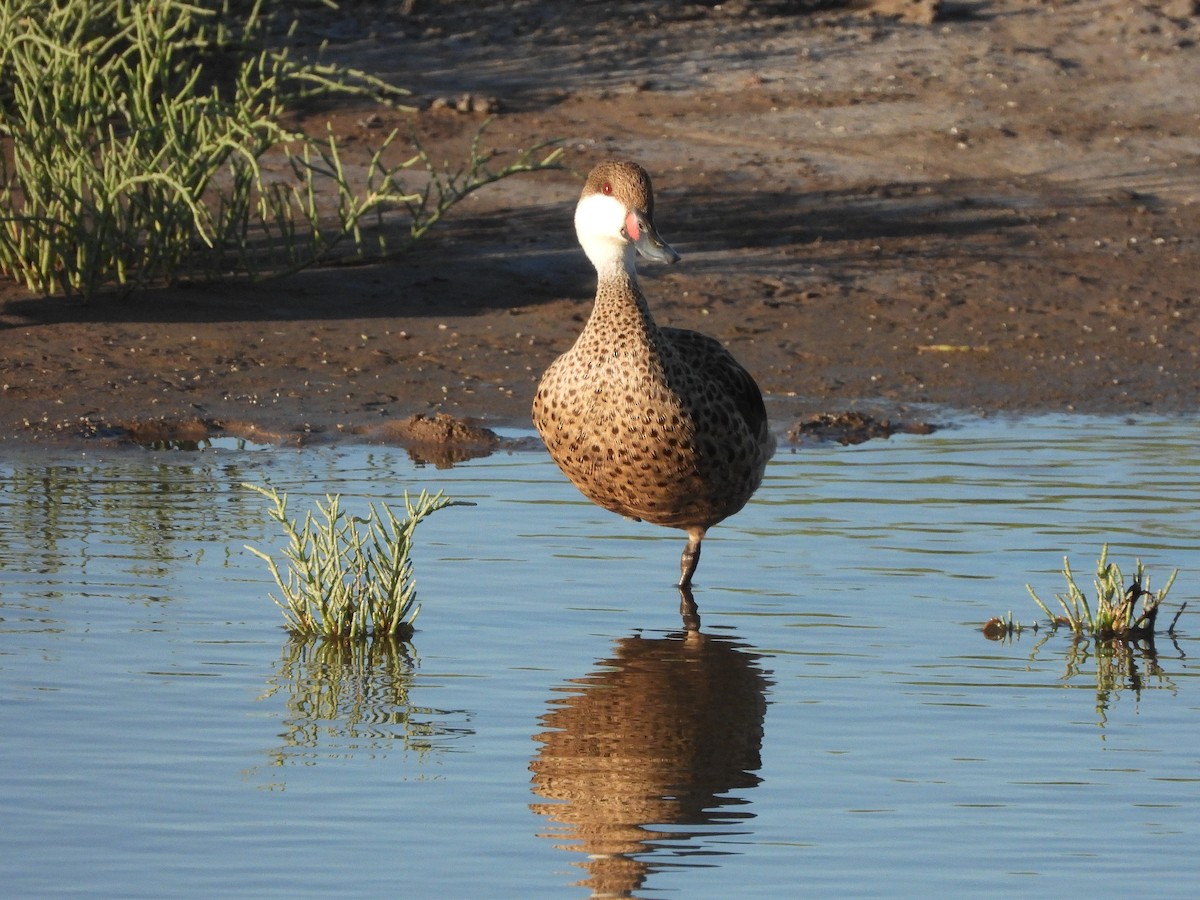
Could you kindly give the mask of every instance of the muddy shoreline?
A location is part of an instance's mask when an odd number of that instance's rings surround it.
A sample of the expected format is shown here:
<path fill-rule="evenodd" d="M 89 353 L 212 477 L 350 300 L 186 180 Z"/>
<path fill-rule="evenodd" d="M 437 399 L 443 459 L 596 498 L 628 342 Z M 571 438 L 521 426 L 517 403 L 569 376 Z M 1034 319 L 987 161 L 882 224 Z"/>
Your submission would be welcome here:
<path fill-rule="evenodd" d="M 353 438 L 405 443 L 403 420 L 442 413 L 476 426 L 527 426 L 534 385 L 545 366 L 571 343 L 589 309 L 594 274 L 574 242 L 570 216 L 583 171 L 609 155 L 637 158 L 655 177 L 659 229 L 684 257 L 674 268 L 643 266 L 643 284 L 659 322 L 715 334 L 756 374 L 780 434 L 812 414 L 862 409 L 883 420 L 914 421 L 960 412 L 1195 413 L 1200 392 L 1200 321 L 1196 308 L 1200 250 L 1200 126 L 1193 85 L 1200 83 L 1200 15 L 1191 3 L 1032 2 L 1028 0 L 943 4 L 931 23 L 838 10 L 796 12 L 804 4 L 635 5 L 616 35 L 597 18 L 604 4 L 547 3 L 483 4 L 469 21 L 438 2 L 407 18 L 366 3 L 347 11 L 326 53 L 415 88 L 423 108 L 415 127 L 434 154 L 455 158 L 482 120 L 434 100 L 469 93 L 495 98 L 489 142 L 503 151 L 562 136 L 568 169 L 505 181 L 477 194 L 407 258 L 373 265 L 324 269 L 265 284 L 186 285 L 93 302 L 29 296 L 14 286 L 0 287 L 0 438 L 7 442 L 184 439 L 220 433 L 285 444 Z M 320 111 L 363 149 L 402 114 L 365 119 L 361 108 Z"/>

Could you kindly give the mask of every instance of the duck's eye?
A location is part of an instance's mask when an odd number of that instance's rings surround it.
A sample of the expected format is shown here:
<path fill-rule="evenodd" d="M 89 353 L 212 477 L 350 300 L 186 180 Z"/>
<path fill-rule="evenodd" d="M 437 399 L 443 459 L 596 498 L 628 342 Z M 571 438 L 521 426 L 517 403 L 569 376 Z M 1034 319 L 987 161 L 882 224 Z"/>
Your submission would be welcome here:
<path fill-rule="evenodd" d="M 611 183 L 607 181 L 603 183 L 601 190 L 603 194 L 608 195 L 612 195 L 613 189 Z"/>

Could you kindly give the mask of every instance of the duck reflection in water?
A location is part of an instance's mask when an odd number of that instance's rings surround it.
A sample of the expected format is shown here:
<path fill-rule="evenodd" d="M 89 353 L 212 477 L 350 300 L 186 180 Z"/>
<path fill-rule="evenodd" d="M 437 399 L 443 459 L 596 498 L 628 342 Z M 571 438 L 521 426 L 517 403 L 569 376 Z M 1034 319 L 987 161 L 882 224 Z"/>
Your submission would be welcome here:
<path fill-rule="evenodd" d="M 661 866 L 712 865 L 712 855 L 727 852 L 683 843 L 714 835 L 713 827 L 749 820 L 748 800 L 728 793 L 757 786 L 768 684 L 755 656 L 733 639 L 689 631 L 660 638 L 632 637 L 617 640 L 612 658 L 603 660 L 593 673 L 559 689 L 567 695 L 550 700 L 551 710 L 540 718 L 547 731 L 534 736 L 541 746 L 531 765 L 534 792 L 552 802 L 531 804 L 533 810 L 557 825 L 541 836 L 565 842 L 563 848 L 588 855 L 576 864 L 589 875 L 577 884 L 591 889 L 593 896 L 628 897 L 641 887 L 649 875 Z M 723 839 L 738 832 L 718 831 Z"/>

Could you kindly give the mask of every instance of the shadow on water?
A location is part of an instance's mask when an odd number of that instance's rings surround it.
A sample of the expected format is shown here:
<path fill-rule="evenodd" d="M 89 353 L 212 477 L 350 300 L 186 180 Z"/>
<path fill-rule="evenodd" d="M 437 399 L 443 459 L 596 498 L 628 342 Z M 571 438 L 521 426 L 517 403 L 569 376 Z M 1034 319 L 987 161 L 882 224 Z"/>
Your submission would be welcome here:
<path fill-rule="evenodd" d="M 472 734 L 469 711 L 437 709 L 413 704 L 409 697 L 418 663 L 412 645 L 396 639 L 384 637 L 363 641 L 291 638 L 283 645 L 275 673 L 259 701 L 283 698 L 281 745 L 266 752 L 272 769 L 299 762 L 347 757 L 365 752 L 372 756 L 384 756 L 396 751 L 414 754 L 420 759 L 459 736 Z"/>
<path fill-rule="evenodd" d="M 593 672 L 564 686 L 540 720 L 547 730 L 533 737 L 541 745 L 531 764 L 533 791 L 547 800 L 530 806 L 555 826 L 540 836 L 563 842 L 563 849 L 587 855 L 573 864 L 588 872 L 578 884 L 602 896 L 631 896 L 654 872 L 669 867 L 710 865 L 707 858 L 731 851 L 696 846 L 707 837 L 740 834 L 754 814 L 744 808 L 747 798 L 729 794 L 758 786 L 768 681 L 754 654 L 730 637 L 688 631 L 655 638 L 638 635 L 617 640 L 610 658 L 599 661 Z M 742 831 L 713 830 L 740 822 Z"/>
<path fill-rule="evenodd" d="M 1154 635 L 1136 641 L 1106 640 L 1071 637 L 1062 652 L 1064 669 L 1061 683 L 1085 687 L 1087 682 L 1094 682 L 1096 723 L 1102 729 L 1108 725 L 1109 712 L 1126 692 L 1136 705 L 1141 703 L 1143 691 L 1162 690 L 1177 693 L 1178 687 L 1173 676 L 1164 665 Z M 1039 635 L 1029 653 L 1030 664 L 1035 665 L 1054 649 L 1046 646 L 1057 636 L 1054 630 Z M 1186 655 L 1172 634 L 1166 635 L 1175 659 L 1185 661 Z M 1018 635 L 1003 640 L 1011 642 L 1020 639 Z"/>

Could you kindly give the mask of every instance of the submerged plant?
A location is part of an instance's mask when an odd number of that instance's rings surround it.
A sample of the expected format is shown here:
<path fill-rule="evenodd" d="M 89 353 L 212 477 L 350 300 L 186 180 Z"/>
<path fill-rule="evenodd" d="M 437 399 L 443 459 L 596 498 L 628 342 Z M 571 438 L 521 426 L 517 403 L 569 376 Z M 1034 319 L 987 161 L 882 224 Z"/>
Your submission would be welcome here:
<path fill-rule="evenodd" d="M 1068 626 L 1076 636 L 1095 638 L 1102 641 L 1135 641 L 1153 638 L 1158 611 L 1175 580 L 1179 570 L 1174 570 L 1161 590 L 1151 591 L 1149 578 L 1140 559 L 1136 561 L 1135 572 L 1128 586 L 1117 564 L 1108 561 L 1108 545 L 1104 544 L 1096 569 L 1094 602 L 1089 602 L 1087 595 L 1075 580 L 1068 558 L 1064 557 L 1063 575 L 1066 581 L 1066 593 L 1056 593 L 1055 597 L 1063 613 L 1056 616 L 1030 585 L 1026 585 L 1029 594 L 1048 618 L 1051 627 Z M 1015 620 L 1010 612 L 1006 618 L 993 618 L 983 628 L 989 638 L 1019 633 L 1027 627 L 1037 629 L 1037 622 L 1028 627 Z M 1176 613 L 1168 630 L 1171 634 L 1186 603 Z"/>
<path fill-rule="evenodd" d="M 384 504 L 370 505 L 367 517 L 350 516 L 341 508 L 340 495 L 327 496 L 325 504 L 316 503 L 316 511 L 308 510 L 302 524 L 289 516 L 286 493 L 281 495 L 274 488 L 243 484 L 270 501 L 269 517 L 281 525 L 289 543 L 282 553 L 287 578 L 271 555 L 247 545 L 246 549 L 266 562 L 281 594 L 271 599 L 282 609 L 287 629 L 295 635 L 361 639 L 370 636 L 410 636 L 419 605 L 415 603 L 415 586 L 410 555 L 412 537 L 417 525 L 431 514 L 448 506 L 469 504 L 450 500 L 440 492 L 432 496 L 423 491 L 414 504 L 405 493 L 406 519 L 401 520 Z"/>
<path fill-rule="evenodd" d="M 1054 594 L 1064 614 L 1063 619 L 1073 632 L 1105 640 L 1114 638 L 1134 640 L 1153 635 L 1158 610 L 1174 582 L 1179 570 L 1174 570 L 1161 590 L 1152 592 L 1141 559 L 1136 561 L 1135 574 L 1127 588 L 1118 565 L 1108 561 L 1108 545 L 1104 544 L 1099 558 L 1093 583 L 1095 588 L 1095 611 L 1089 603 L 1086 594 L 1075 581 L 1068 558 L 1064 557 L 1063 573 L 1067 587 L 1066 594 Z M 1056 624 L 1060 621 L 1030 586 L 1026 588 L 1036 603 Z M 1142 604 L 1141 613 L 1136 612 L 1139 599 Z"/>

